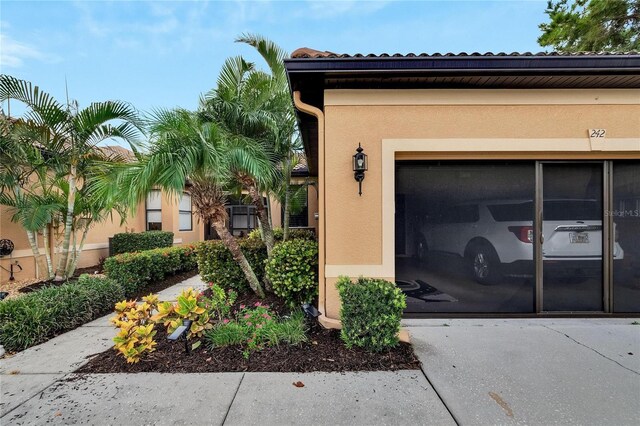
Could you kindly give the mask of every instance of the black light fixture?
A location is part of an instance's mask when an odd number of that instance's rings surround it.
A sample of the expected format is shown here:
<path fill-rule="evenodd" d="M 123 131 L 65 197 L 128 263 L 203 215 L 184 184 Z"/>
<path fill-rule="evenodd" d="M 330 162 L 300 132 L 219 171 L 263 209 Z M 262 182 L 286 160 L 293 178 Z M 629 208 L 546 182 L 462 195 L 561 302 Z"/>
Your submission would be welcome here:
<path fill-rule="evenodd" d="M 362 182 L 365 177 L 365 173 L 368 169 L 368 164 L 367 155 L 363 153 L 363 149 L 360 143 L 356 150 L 356 154 L 353 155 L 353 163 L 354 179 L 358 182 L 359 188 L 359 195 L 362 196 Z"/>
<path fill-rule="evenodd" d="M 0 239 L 0 258 L 6 256 L 11 255 L 15 247 L 13 241 L 6 239 Z M 14 272 L 14 266 L 18 268 L 22 272 L 22 267 L 17 260 L 10 264 L 10 269 L 7 269 L 1 265 L 0 268 L 10 273 L 9 281 L 15 281 Z"/>
<path fill-rule="evenodd" d="M 303 303 L 302 306 L 303 311 L 305 314 L 305 316 L 311 319 L 315 319 L 319 317 L 320 315 L 319 311 L 312 305 L 308 303 Z"/>
<path fill-rule="evenodd" d="M 179 326 L 172 334 L 166 338 L 171 341 L 175 341 L 182 337 L 184 340 L 185 347 L 185 351 L 188 355 L 190 352 L 190 348 L 188 342 L 187 336 L 192 324 L 193 320 L 183 320 L 183 325 Z"/>

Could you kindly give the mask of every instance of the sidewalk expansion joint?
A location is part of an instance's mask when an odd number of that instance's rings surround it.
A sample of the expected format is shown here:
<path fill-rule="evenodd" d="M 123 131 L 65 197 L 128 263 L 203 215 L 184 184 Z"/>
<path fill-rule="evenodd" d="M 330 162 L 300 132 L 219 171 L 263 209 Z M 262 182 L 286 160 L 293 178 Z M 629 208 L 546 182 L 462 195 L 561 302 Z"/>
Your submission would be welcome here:
<path fill-rule="evenodd" d="M 51 383 L 42 389 L 36 392 L 36 393 L 1 416 L 0 415 L 0 419 L 4 419 L 8 417 L 11 413 L 20 407 L 33 399 L 38 396 L 42 399 L 42 394 L 48 389 L 66 379 L 69 375 L 74 373 L 63 373 L 64 375 L 57 380 L 55 380 Z"/>
<path fill-rule="evenodd" d="M 241 385 L 244 379 L 246 373 L 243 373 L 235 392 L 223 419 L 221 424 L 224 425 L 232 406 L 235 400 Z"/>
<path fill-rule="evenodd" d="M 555 329 L 545 325 L 541 326 L 564 336 L 577 344 L 586 348 L 592 351 L 598 355 L 616 364 L 624 369 L 629 371 L 637 375 L 640 375 L 640 372 L 638 372 L 621 364 L 621 363 L 609 357 L 595 349 L 589 346 L 578 341 L 567 334 Z"/>
<path fill-rule="evenodd" d="M 436 388 L 427 375 L 421 362 L 420 366 L 420 370 L 427 381 L 435 393 L 438 398 L 441 402 L 457 426 L 460 426 L 460 423 L 454 414 L 451 410 L 447 405 L 442 397 Z"/>

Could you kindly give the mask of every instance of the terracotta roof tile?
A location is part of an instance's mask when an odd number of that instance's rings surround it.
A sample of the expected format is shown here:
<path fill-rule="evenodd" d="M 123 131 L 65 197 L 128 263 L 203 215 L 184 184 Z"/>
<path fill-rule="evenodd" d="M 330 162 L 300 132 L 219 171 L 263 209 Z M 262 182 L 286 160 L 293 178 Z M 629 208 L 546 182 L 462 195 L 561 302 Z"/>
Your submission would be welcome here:
<path fill-rule="evenodd" d="M 426 53 L 410 53 L 402 54 L 398 53 L 364 54 L 360 53 L 352 54 L 339 54 L 328 51 L 321 51 L 304 47 L 296 50 L 291 54 L 291 58 L 299 59 L 306 58 L 312 58 L 316 59 L 323 58 L 387 58 L 391 57 L 395 58 L 436 57 L 468 57 L 466 56 L 481 57 L 508 56 L 510 57 L 533 56 L 607 56 L 630 55 L 638 55 L 640 52 L 635 51 L 623 52 L 521 52 L 513 52 L 509 53 L 503 52 L 484 52 L 486 53 L 474 52 L 470 53 L 464 52 L 454 53 L 450 52 L 444 53 L 434 53 L 430 54 Z"/>

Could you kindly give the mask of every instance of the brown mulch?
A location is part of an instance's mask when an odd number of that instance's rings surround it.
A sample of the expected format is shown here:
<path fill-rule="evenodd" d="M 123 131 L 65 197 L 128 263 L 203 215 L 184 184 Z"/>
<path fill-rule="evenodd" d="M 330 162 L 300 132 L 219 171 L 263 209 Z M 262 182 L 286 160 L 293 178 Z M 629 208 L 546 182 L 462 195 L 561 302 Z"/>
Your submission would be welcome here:
<path fill-rule="evenodd" d="M 68 280 L 60 281 L 49 280 L 47 281 L 38 281 L 32 284 L 21 287 L 18 291 L 21 293 L 27 293 L 31 292 L 36 291 L 44 287 L 59 286 L 65 284 L 70 281 L 76 281 L 80 275 L 84 274 L 88 274 L 92 275 L 97 274 L 103 274 L 102 263 L 100 264 L 83 268 L 79 268 L 74 272 L 73 277 Z"/>
<path fill-rule="evenodd" d="M 132 298 L 137 299 L 152 293 L 156 293 L 185 280 L 194 276 L 198 273 L 197 269 L 188 271 L 165 277 L 164 280 L 155 282 L 151 285 L 147 286 L 142 290 L 135 294 Z M 96 274 L 102 274 L 102 265 L 96 265 L 92 267 L 77 269 L 72 278 L 66 281 L 40 281 L 30 285 L 21 288 L 16 291 L 23 293 L 29 293 L 40 289 L 44 287 L 57 286 L 63 285 L 77 280 L 80 275 L 85 274 L 95 275 Z"/>
<path fill-rule="evenodd" d="M 402 343 L 390 350 L 377 353 L 371 353 L 359 348 L 347 349 L 341 339 L 339 330 L 324 329 L 317 322 L 309 320 L 308 341 L 298 346 L 281 345 L 276 347 L 269 347 L 257 352 L 253 352 L 248 359 L 243 358 L 242 349 L 236 346 L 211 349 L 206 348 L 206 340 L 203 339 L 202 346 L 189 354 L 185 353 L 184 341 L 172 342 L 167 341 L 165 331 L 161 329 L 156 336 L 157 345 L 155 351 L 146 355 L 139 363 L 129 365 L 119 353 L 111 349 L 94 356 L 86 365 L 79 369 L 77 373 L 133 373 L 152 372 L 175 373 L 232 372 L 312 372 L 316 371 L 331 372 L 356 371 L 389 371 L 420 368 L 420 364 L 410 344 Z M 251 306 L 257 301 L 268 304 L 275 312 L 286 313 L 286 307 L 280 300 L 271 295 L 262 300 L 251 294 L 240 296 L 235 305 L 235 309 L 241 304 Z"/>
<path fill-rule="evenodd" d="M 154 283 L 147 286 L 142 290 L 138 292 L 128 299 L 139 299 L 150 294 L 154 294 L 181 282 L 185 280 L 194 276 L 198 275 L 198 269 L 187 271 L 167 276 L 162 280 Z"/>

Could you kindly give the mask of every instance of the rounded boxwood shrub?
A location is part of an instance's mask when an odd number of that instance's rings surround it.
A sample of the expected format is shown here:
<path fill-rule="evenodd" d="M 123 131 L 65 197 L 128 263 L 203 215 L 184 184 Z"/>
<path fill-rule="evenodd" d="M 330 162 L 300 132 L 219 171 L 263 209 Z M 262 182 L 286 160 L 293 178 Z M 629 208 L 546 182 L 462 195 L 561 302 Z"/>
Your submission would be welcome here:
<path fill-rule="evenodd" d="M 342 323 L 341 338 L 349 348 L 356 346 L 375 352 L 397 345 L 401 319 L 403 310 L 406 306 L 405 296 L 399 288 L 393 283 L 382 279 L 366 278 L 361 277 L 354 283 L 347 277 L 340 277 L 336 285 L 341 299 L 342 305 L 340 314 Z"/>
<path fill-rule="evenodd" d="M 212 240 L 199 243 L 196 248 L 198 267 L 199 272 L 203 281 L 211 282 L 225 289 L 233 289 L 239 292 L 245 292 L 250 289 L 249 285 L 241 269 L 233 258 L 232 254 L 220 240 Z M 259 238 L 237 239 L 241 249 L 255 273 L 258 280 L 262 281 L 264 277 L 264 265 L 267 258 L 267 254 L 266 247 Z"/>
<path fill-rule="evenodd" d="M 81 276 L 77 282 L 73 282 L 59 286 L 52 286 L 12 299 L 5 300 L 0 302 L 0 342 L 7 351 L 18 351 L 43 342 L 65 331 L 70 330 L 109 312 L 113 309 L 114 304 L 125 297 L 123 289 L 115 280 L 90 276 L 85 274 Z"/>
<path fill-rule="evenodd" d="M 283 298 L 291 305 L 307 302 L 310 302 L 317 293 L 318 285 L 318 246 L 316 242 L 304 239 L 294 239 L 276 244 L 266 265 L 266 275 L 272 286 L 274 293 Z"/>

